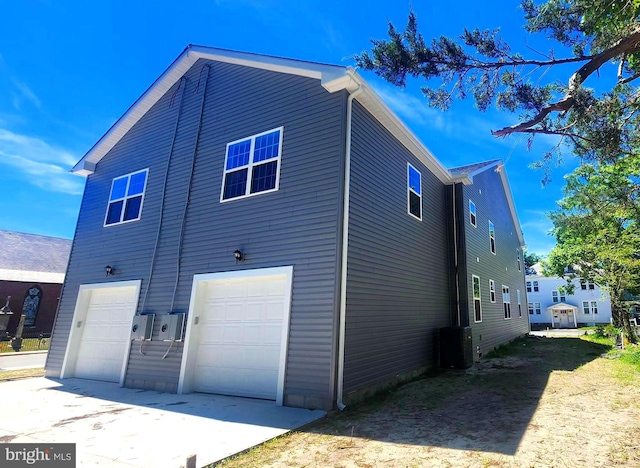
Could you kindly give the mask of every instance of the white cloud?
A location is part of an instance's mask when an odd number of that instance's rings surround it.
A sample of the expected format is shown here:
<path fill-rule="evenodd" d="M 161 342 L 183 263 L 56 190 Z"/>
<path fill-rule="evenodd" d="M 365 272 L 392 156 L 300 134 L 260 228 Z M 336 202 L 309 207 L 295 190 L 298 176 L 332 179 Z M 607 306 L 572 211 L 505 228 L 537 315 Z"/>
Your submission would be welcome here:
<path fill-rule="evenodd" d="M 450 133 L 450 125 L 443 115 L 441 111 L 431 108 L 427 106 L 425 100 L 412 95 L 400 88 L 374 83 L 372 86 L 385 102 L 401 117 L 411 123 L 427 127 L 433 130 L 437 130 L 441 132 Z"/>
<path fill-rule="evenodd" d="M 45 190 L 76 195 L 82 193 L 84 184 L 82 179 L 69 173 L 69 169 L 79 159 L 66 150 L 57 148 L 38 138 L 18 134 L 4 129 L 0 129 L 0 163 L 17 169 L 24 175 L 27 182 Z"/>
<path fill-rule="evenodd" d="M 14 85 L 18 88 L 24 98 L 31 102 L 36 108 L 41 108 L 41 102 L 39 98 L 35 94 L 25 83 L 15 80 L 13 80 Z"/>

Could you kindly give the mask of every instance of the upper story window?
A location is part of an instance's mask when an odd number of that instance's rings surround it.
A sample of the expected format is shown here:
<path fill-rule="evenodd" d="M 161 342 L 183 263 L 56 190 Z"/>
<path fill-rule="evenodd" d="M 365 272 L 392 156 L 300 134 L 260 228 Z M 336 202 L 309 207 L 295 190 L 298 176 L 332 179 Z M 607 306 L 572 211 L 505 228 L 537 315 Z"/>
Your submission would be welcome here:
<path fill-rule="evenodd" d="M 474 314 L 475 322 L 481 322 L 482 320 L 481 298 L 480 283 L 480 279 L 477 275 L 472 275 L 473 288 L 474 310 Z"/>
<path fill-rule="evenodd" d="M 504 312 L 504 318 L 506 319 L 510 319 L 511 317 L 510 300 L 510 296 L 509 287 L 504 285 L 502 285 L 503 306 Z"/>
<path fill-rule="evenodd" d="M 556 290 L 555 290 L 553 291 L 552 292 L 552 301 L 555 303 L 561 302 L 565 302 L 566 301 L 566 297 L 564 293 L 560 293 Z"/>
<path fill-rule="evenodd" d="M 275 129 L 232 142 L 227 144 L 221 196 L 221 201 L 244 197 L 266 192 L 278 190 L 279 182 L 279 171 L 282 147 L 283 127 Z"/>
<path fill-rule="evenodd" d="M 527 292 L 532 292 L 531 283 L 531 281 L 527 281 L 526 284 L 526 288 Z"/>
<path fill-rule="evenodd" d="M 421 173 L 414 168 L 411 164 L 408 164 L 407 183 L 408 213 L 419 220 L 422 220 L 422 206 L 421 183 Z"/>
<path fill-rule="evenodd" d="M 495 237 L 495 230 L 494 225 L 490 220 L 489 222 L 489 228 L 490 246 L 490 250 L 492 254 L 496 254 Z"/>
<path fill-rule="evenodd" d="M 590 290 L 594 290 L 595 286 L 596 285 L 592 282 L 584 280 L 580 280 L 581 286 L 581 290 L 585 290 L 589 289 Z"/>
<path fill-rule="evenodd" d="M 535 292 L 539 292 L 539 285 L 538 281 L 533 281 L 533 291 Z"/>
<path fill-rule="evenodd" d="M 477 226 L 477 222 L 476 207 L 475 203 L 473 201 L 469 200 L 469 202 L 470 224 L 475 227 Z"/>
<path fill-rule="evenodd" d="M 123 223 L 140 219 L 142 206 L 148 173 L 148 168 L 140 171 L 132 173 L 113 179 L 109 198 L 109 202 L 105 219 L 105 226 L 110 225 Z"/>
<path fill-rule="evenodd" d="M 491 303 L 495 303 L 496 301 L 496 296 L 495 281 L 491 279 L 489 280 L 490 292 L 490 301 Z"/>
<path fill-rule="evenodd" d="M 516 249 L 517 255 L 517 267 L 518 271 L 521 271 L 521 253 L 519 249 Z"/>
<path fill-rule="evenodd" d="M 534 304 L 530 302 L 528 304 L 528 311 L 529 315 L 533 315 L 534 313 Z"/>

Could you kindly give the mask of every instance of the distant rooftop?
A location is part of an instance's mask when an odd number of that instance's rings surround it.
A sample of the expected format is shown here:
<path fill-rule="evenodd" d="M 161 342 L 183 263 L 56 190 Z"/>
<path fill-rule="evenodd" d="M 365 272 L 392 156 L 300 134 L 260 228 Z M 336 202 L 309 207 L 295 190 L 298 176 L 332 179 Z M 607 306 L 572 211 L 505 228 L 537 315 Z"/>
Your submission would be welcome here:
<path fill-rule="evenodd" d="M 60 238 L 0 230 L 0 280 L 43 282 L 62 282 L 64 277 L 73 240 Z"/>
<path fill-rule="evenodd" d="M 453 175 L 471 174 L 479 170 L 502 161 L 498 159 L 486 161 L 468 165 L 458 167 L 449 169 L 449 172 Z"/>

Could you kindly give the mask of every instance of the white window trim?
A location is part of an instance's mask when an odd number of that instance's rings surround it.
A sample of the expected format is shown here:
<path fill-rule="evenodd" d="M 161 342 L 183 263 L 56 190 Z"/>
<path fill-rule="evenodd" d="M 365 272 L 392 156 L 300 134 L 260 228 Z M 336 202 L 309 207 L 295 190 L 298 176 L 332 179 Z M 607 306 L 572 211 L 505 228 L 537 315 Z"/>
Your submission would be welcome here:
<path fill-rule="evenodd" d="M 476 275 L 472 275 L 472 294 L 474 305 L 474 310 L 473 308 L 474 316 L 474 323 L 478 323 L 482 322 L 483 314 L 482 310 L 481 295 L 481 288 L 480 277 Z M 476 320 L 475 307 L 475 303 L 477 299 L 479 302 L 480 308 L 480 320 Z M 474 290 L 475 283 L 474 285 L 475 280 L 477 280 L 479 296 L 476 299 L 475 294 L 475 288 Z"/>
<path fill-rule="evenodd" d="M 536 315 L 541 315 L 541 303 L 539 302 L 535 302 L 534 305 L 534 310 Z"/>
<path fill-rule="evenodd" d="M 533 286 L 533 292 L 539 292 L 539 282 L 537 281 L 533 281 L 532 288 Z"/>
<path fill-rule="evenodd" d="M 594 315 L 599 313 L 598 310 L 598 306 L 597 301 L 590 301 L 591 310 L 591 314 Z"/>
<path fill-rule="evenodd" d="M 144 169 L 121 175 L 113 178 L 107 203 L 103 225 L 103 227 L 108 227 L 117 226 L 140 220 L 142 212 L 146 192 L 146 188 L 149 176 L 149 168 Z M 138 217 L 134 219 L 126 220 L 122 220 L 125 212 L 127 199 L 136 197 L 141 195 L 142 197 L 139 210 Z M 127 196 L 130 182 L 132 176 L 144 172 L 146 173 L 144 185 L 142 192 L 131 197 Z M 115 223 L 107 224 L 107 220 L 109 212 L 109 208 L 112 203 L 123 200 L 123 205 L 120 217 L 120 221 Z M 124 178 L 128 176 L 127 185 L 125 189 L 125 195 L 123 198 L 119 198 L 115 200 L 111 200 L 111 196 L 113 189 L 114 183 L 116 180 Z"/>
<path fill-rule="evenodd" d="M 422 222 L 423 207 L 422 186 L 422 176 L 421 172 L 417 170 L 414 166 L 407 162 L 407 179 L 406 183 L 407 187 L 407 213 L 414 218 Z M 410 169 L 414 170 L 419 174 L 420 178 L 420 194 L 411 189 L 410 184 Z M 420 201 L 420 217 L 414 215 L 411 211 L 411 203 L 410 196 L 411 192 L 418 196 Z"/>
<path fill-rule="evenodd" d="M 490 247 L 490 252 L 494 255 L 496 255 L 496 251 L 495 232 L 495 224 L 490 221 L 488 221 L 489 225 L 489 229 Z M 493 248 L 492 245 L 491 240 L 493 240 Z"/>
<path fill-rule="evenodd" d="M 559 293 L 557 290 L 553 290 L 552 293 L 552 302 L 554 303 L 558 303 L 560 302 L 559 297 Z"/>
<path fill-rule="evenodd" d="M 526 284 L 526 289 L 528 293 L 532 292 L 532 283 L 531 281 L 527 281 Z"/>
<path fill-rule="evenodd" d="M 522 313 L 521 292 L 519 289 L 516 290 L 517 294 L 517 303 L 518 307 L 519 317 L 522 317 Z"/>
<path fill-rule="evenodd" d="M 278 191 L 279 186 L 282 153 L 283 149 L 283 140 L 284 126 L 280 126 L 260 133 L 249 136 L 227 143 L 225 153 L 220 198 L 220 203 L 225 203 L 273 192 Z M 254 193 L 250 193 L 253 170 L 254 166 L 258 166 L 277 161 L 275 188 Z M 256 138 L 276 131 L 280 131 L 279 136 L 279 149 L 277 158 L 261 161 L 255 164 L 253 161 Z M 245 189 L 245 194 L 240 196 L 224 199 L 225 182 L 227 173 L 235 172 L 246 167 L 247 169 L 247 181 Z M 249 161 L 247 165 L 233 168 L 234 169 L 227 169 L 228 151 L 230 146 L 251 139 Z"/>
<path fill-rule="evenodd" d="M 473 227 L 477 227 L 477 212 L 475 203 L 471 200 L 469 200 L 469 219 L 470 223 Z M 472 214 L 475 219 L 475 222 L 473 221 Z"/>
<path fill-rule="evenodd" d="M 505 320 L 508 320 L 512 318 L 512 314 L 510 304 L 510 290 L 508 286 L 504 285 L 502 285 L 502 289 L 503 309 L 503 316 Z M 505 303 L 509 305 L 508 309 L 509 313 L 509 317 L 504 317 L 505 313 L 505 306 L 504 308 Z M 505 294 L 505 290 L 506 288 L 507 292 Z"/>
<path fill-rule="evenodd" d="M 534 307 L 534 303 L 532 302 L 528 302 L 527 306 L 528 308 L 528 314 L 530 315 L 534 315 L 535 312 Z"/>
<path fill-rule="evenodd" d="M 496 298 L 495 281 L 491 279 L 489 280 L 490 294 L 490 301 L 491 303 L 495 303 L 496 302 Z"/>

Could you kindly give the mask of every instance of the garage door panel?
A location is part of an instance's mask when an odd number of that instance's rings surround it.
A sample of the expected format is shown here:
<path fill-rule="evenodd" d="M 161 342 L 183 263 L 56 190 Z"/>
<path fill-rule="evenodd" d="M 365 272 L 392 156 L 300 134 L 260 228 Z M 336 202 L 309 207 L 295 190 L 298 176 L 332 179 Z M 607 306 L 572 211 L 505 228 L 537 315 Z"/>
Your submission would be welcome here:
<path fill-rule="evenodd" d="M 216 280 L 205 283 L 206 293 L 199 312 L 202 317 L 198 338 L 193 385 L 193 390 L 198 391 L 263 398 L 276 399 L 284 319 L 288 312 L 288 306 L 285 302 L 286 275 Z"/>
<path fill-rule="evenodd" d="M 129 339 L 131 320 L 134 314 L 137 300 L 135 288 L 114 287 L 101 289 L 92 291 L 84 322 L 83 329 L 75 365 L 75 377 L 119 382 L 125 357 L 130 345 Z"/>

